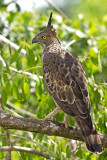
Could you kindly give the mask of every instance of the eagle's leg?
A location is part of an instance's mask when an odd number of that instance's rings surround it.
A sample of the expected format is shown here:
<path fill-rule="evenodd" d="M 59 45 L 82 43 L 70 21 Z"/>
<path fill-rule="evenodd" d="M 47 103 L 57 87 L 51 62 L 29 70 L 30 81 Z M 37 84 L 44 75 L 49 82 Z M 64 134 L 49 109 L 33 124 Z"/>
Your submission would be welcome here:
<path fill-rule="evenodd" d="M 60 107 L 56 107 L 55 109 L 44 118 L 44 120 L 54 120 L 54 116 L 61 111 L 61 108 Z"/>
<path fill-rule="evenodd" d="M 63 124 L 65 125 L 65 128 L 68 128 L 69 124 L 68 125 L 69 115 L 65 113 L 64 118 Z"/>

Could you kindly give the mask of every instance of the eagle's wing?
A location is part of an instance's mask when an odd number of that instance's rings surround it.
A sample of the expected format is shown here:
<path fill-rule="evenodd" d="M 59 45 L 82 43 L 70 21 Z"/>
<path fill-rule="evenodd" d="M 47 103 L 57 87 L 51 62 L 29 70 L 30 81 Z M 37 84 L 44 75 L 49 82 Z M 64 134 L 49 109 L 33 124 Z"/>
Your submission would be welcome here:
<path fill-rule="evenodd" d="M 90 101 L 89 96 L 86 79 L 84 71 L 81 63 L 78 57 L 74 55 L 67 52 L 61 55 L 59 55 L 55 53 L 49 53 L 51 52 L 44 54 L 43 61 L 43 74 L 46 87 L 49 93 L 57 104 L 63 111 L 69 115 L 73 116 L 74 118 L 77 122 L 81 130 L 85 140 L 88 149 L 93 152 L 98 151 L 98 152 L 102 150 L 102 148 L 100 140 L 97 135 L 97 133 L 94 126 L 93 126 L 90 114 Z"/>
<path fill-rule="evenodd" d="M 66 113 L 73 116 L 77 116 L 82 118 L 86 118 L 90 112 L 90 101 L 88 92 L 86 79 L 83 68 L 80 61 L 78 57 L 72 54 L 68 53 L 65 54 L 64 57 L 59 56 L 54 53 L 49 53 L 45 55 L 44 54 L 43 67 L 43 74 L 47 90 L 56 102 L 61 108 Z"/>

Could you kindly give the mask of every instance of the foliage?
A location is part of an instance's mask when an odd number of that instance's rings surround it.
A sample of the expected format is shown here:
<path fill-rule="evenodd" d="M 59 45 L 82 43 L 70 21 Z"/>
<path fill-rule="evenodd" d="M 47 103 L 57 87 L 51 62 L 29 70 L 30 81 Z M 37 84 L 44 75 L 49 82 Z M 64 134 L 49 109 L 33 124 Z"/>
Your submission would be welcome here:
<path fill-rule="evenodd" d="M 0 3 L 1 7 L 0 22 L 0 33 L 21 47 L 17 51 L 12 49 L 10 45 L 0 44 L 0 54 L 3 58 L 6 64 L 5 68 L 0 60 L 0 92 L 5 109 L 9 112 L 13 114 L 16 112 L 22 116 L 28 118 L 33 118 L 26 113 L 27 112 L 22 112 L 14 108 L 7 102 L 11 102 L 13 105 L 23 109 L 34 114 L 35 114 L 35 118 L 43 118 L 56 107 L 52 99 L 47 92 L 44 83 L 42 76 L 42 48 L 38 45 L 32 45 L 31 42 L 34 35 L 44 29 L 48 20 L 48 16 L 50 13 L 50 8 L 44 10 L 45 14 L 43 14 L 41 10 L 36 10 L 32 12 L 26 12 L 28 11 L 20 12 L 20 6 L 14 1 L 16 7 L 15 11 L 8 12 L 7 7 L 11 4 L 7 4 L 2 0 Z M 94 122 L 98 131 L 107 135 L 106 124 L 107 88 L 107 45 L 106 41 L 107 37 L 107 16 L 106 12 L 103 12 L 102 18 L 99 16 L 101 12 L 96 11 L 97 15 L 96 21 L 92 16 L 95 14 L 91 13 L 91 8 L 89 8 L 88 11 L 86 9 L 82 14 L 77 13 L 76 16 L 73 16 L 72 24 L 63 19 L 55 10 L 53 16 L 53 25 L 54 23 L 59 37 L 64 47 L 69 42 L 74 39 L 77 41 L 71 46 L 69 46 L 67 50 L 72 53 L 78 55 L 82 62 L 86 75 L 88 82 L 88 86 L 90 95 L 92 111 L 91 115 Z M 76 149 L 70 151 L 70 147 L 73 148 L 74 144 L 73 142 L 67 139 L 39 134 L 34 133 L 33 132 L 31 138 L 28 132 L 24 132 L 20 131 L 10 130 L 11 140 L 15 145 L 26 147 L 34 148 L 38 150 L 42 150 L 54 156 L 56 160 L 72 159 L 99 160 L 105 160 L 107 156 L 106 150 L 100 155 L 95 155 L 87 151 L 86 146 L 82 143 L 76 143 Z M 31 159 L 42 160 L 43 158 L 25 153 L 12 152 L 12 159 L 26 159 L 30 160 Z M 6 139 L 4 135 L 4 129 L 0 127 L 0 146 L 4 146 L 8 144 L 6 144 Z M 62 112 L 54 117 L 59 121 L 63 121 L 64 113 Z M 22 57 L 20 52 L 23 47 L 26 51 L 26 58 Z M 29 76 L 24 73 L 25 71 L 30 73 L 35 74 L 36 78 Z M 10 67 L 23 71 L 20 74 L 14 71 L 12 71 Z M 0 152 L 0 159 L 3 160 L 6 153 Z M 71 125 L 75 125 L 74 121 L 71 116 L 69 122 Z M 101 3 L 99 2 L 93 8 L 94 10 L 97 6 L 99 8 Z M 78 4 L 82 7 L 86 5 L 82 1 L 81 3 Z M 88 19 L 86 19 L 85 14 L 91 17 Z M 92 7 L 91 3 L 97 2 L 94 0 L 89 3 Z M 36 89 L 32 92 L 33 88 Z M 79 14 L 78 19 L 77 16 Z M 75 14 L 75 7 L 74 12 Z M 33 139 L 35 142 L 34 144 Z"/>

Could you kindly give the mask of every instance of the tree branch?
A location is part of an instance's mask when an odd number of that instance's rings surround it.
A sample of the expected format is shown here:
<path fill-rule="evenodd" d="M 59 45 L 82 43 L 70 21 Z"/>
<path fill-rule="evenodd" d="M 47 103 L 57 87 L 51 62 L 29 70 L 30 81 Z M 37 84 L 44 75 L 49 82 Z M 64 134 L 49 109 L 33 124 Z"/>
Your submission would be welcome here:
<path fill-rule="evenodd" d="M 10 70 L 20 74 L 24 74 L 30 77 L 34 80 L 39 81 L 39 79 L 37 75 L 32 73 L 20 70 L 14 69 L 16 68 L 9 67 Z"/>
<path fill-rule="evenodd" d="M 10 70 L 16 73 L 20 74 L 24 74 L 28 76 L 32 79 L 38 81 L 39 81 L 39 78 L 41 78 L 43 77 L 41 76 L 40 75 L 38 79 L 38 76 L 35 74 L 28 72 L 20 70 L 14 69 L 16 68 L 9 67 Z M 6 64 L 4 60 L 0 54 L 0 60 L 2 63 L 4 68 L 5 66 L 6 68 Z M 35 68 L 36 68 L 36 67 L 35 66 Z"/>
<path fill-rule="evenodd" d="M 32 117 L 29 118 L 35 118 L 35 114 L 34 114 L 23 109 L 18 107 L 10 102 L 8 101 L 7 100 L 7 105 L 8 105 L 12 108 L 13 108 L 21 113 L 24 113 Z"/>
<path fill-rule="evenodd" d="M 18 50 L 20 47 L 6 38 L 4 36 L 0 35 L 0 43 L 4 44 L 4 43 L 8 45 L 9 45 L 16 50 Z M 24 57 L 26 57 L 26 51 L 23 49 L 21 49 L 20 54 Z"/>
<path fill-rule="evenodd" d="M 50 1 L 49 0 L 45 0 L 48 4 L 54 8 L 60 15 L 70 23 L 72 22 L 65 14 L 64 12 L 61 12 L 63 11 Z"/>
<path fill-rule="evenodd" d="M 37 150 L 25 147 L 13 146 L 6 146 L 4 147 L 0 147 L 0 152 L 9 151 L 15 151 L 26 152 L 32 154 L 33 154 L 44 157 L 45 158 L 49 159 L 52 157 L 50 155 L 46 153 L 41 151 L 37 151 Z"/>
<path fill-rule="evenodd" d="M 10 148 L 11 144 L 10 135 L 8 129 L 7 129 L 4 127 L 6 138 L 7 144 Z M 0 97 L 0 101 L 2 110 L 6 111 L 5 110 L 5 109 L 3 105 L 2 99 Z M 7 160 L 11 160 L 11 151 L 8 151 L 8 155 Z"/>
<path fill-rule="evenodd" d="M 0 110 L 0 126 L 7 128 L 7 129 L 11 129 L 20 130 L 33 132 L 45 134 L 52 136 L 52 135 L 57 136 L 64 137 L 76 140 L 83 141 L 84 141 L 83 137 L 81 133 L 80 129 L 73 127 L 65 128 L 64 125 L 58 122 L 54 122 L 45 120 L 37 119 L 32 119 L 17 117 L 10 114 L 6 112 L 1 109 Z M 105 148 L 107 148 L 107 135 L 101 134 L 99 133 L 100 138 L 103 146 Z"/>
<path fill-rule="evenodd" d="M 66 49 L 71 45 L 77 41 L 75 40 L 73 40 L 68 43 L 67 44 L 64 48 Z"/>

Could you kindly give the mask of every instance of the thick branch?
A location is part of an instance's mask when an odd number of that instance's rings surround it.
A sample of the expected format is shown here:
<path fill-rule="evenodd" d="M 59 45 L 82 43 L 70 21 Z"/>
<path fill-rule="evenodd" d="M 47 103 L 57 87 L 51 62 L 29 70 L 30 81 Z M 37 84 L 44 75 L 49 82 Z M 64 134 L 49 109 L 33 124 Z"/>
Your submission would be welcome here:
<path fill-rule="evenodd" d="M 57 136 L 64 137 L 76 140 L 83 141 L 84 141 L 83 137 L 81 133 L 80 129 L 74 127 L 66 128 L 60 123 L 56 122 L 54 122 L 38 119 L 30 119 L 18 117 L 12 115 L 0 109 L 0 126 L 4 127 L 8 129 L 13 129 L 27 131 L 39 133 L 46 134 L 52 136 L 52 135 Z M 107 135 L 101 134 L 99 133 L 100 138 L 103 146 L 105 148 L 107 148 Z"/>
<path fill-rule="evenodd" d="M 32 154 L 33 154 L 44 157 L 45 158 L 49 159 L 52 157 L 46 153 L 41 151 L 37 151 L 37 150 L 25 147 L 13 146 L 9 147 L 11 146 L 6 146 L 4 147 L 0 147 L 0 152 L 9 151 L 15 151 L 26 152 Z"/>

